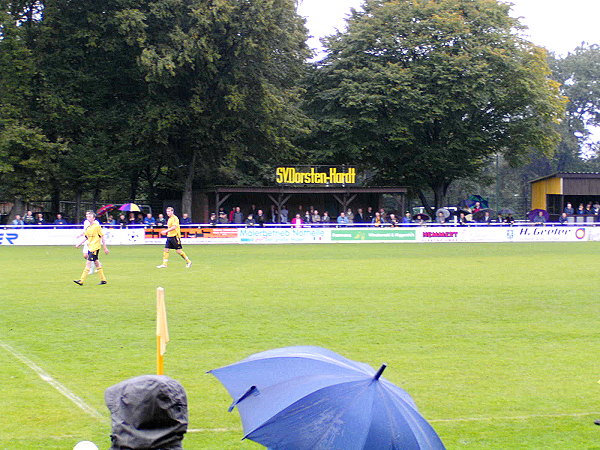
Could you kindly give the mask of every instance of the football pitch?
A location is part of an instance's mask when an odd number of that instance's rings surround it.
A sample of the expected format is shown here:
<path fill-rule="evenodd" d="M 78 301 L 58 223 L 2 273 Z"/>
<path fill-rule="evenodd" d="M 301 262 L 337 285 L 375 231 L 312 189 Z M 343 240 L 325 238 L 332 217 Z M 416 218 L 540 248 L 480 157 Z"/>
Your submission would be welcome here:
<path fill-rule="evenodd" d="M 0 247 L 0 375 L 2 379 L 1 449 L 71 449 L 79 440 L 92 440 L 102 450 L 110 447 L 110 418 L 102 397 L 106 388 L 128 378 L 155 372 L 155 293 L 158 286 L 165 287 L 170 339 L 165 357 L 165 373 L 185 386 L 189 403 L 190 430 L 183 442 L 185 449 L 257 449 L 263 446 L 240 440 L 243 434 L 237 410 L 227 413 L 231 399 L 216 379 L 204 372 L 234 362 L 259 351 L 293 345 L 318 345 L 378 368 L 383 362 L 389 365 L 383 376 L 408 391 L 448 448 L 489 449 L 600 449 L 600 428 L 592 423 L 600 417 L 600 365 L 595 351 L 600 347 L 598 280 L 600 271 L 600 242 L 571 243 L 439 244 L 223 245 L 184 246 L 194 265 L 190 269 L 173 253 L 168 269 L 156 269 L 163 253 L 159 246 L 112 247 L 109 255 L 101 256 L 109 284 L 99 287 L 97 275 L 91 275 L 83 288 L 74 284 L 85 264 L 79 249 L 63 247 Z"/>

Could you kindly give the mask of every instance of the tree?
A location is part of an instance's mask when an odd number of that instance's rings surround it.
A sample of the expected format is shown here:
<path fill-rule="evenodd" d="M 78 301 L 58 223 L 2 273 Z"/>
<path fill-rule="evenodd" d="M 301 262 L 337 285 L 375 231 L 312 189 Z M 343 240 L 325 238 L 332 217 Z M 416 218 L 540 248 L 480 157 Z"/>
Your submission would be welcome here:
<path fill-rule="evenodd" d="M 550 57 L 550 63 L 553 70 L 553 76 L 561 85 L 561 93 L 568 98 L 565 119 L 560 125 L 561 141 L 553 161 L 555 171 L 570 171 L 585 170 L 586 163 L 585 159 L 594 151 L 595 143 L 589 140 L 592 135 L 591 128 L 600 126 L 600 46 L 583 44 L 563 58 Z"/>
<path fill-rule="evenodd" d="M 363 11 L 353 11 L 346 32 L 339 32 L 326 40 L 327 56 L 317 64 L 309 81 L 308 110 L 320 125 L 314 136 L 323 159 L 335 163 L 354 163 L 375 172 L 374 182 L 403 182 L 420 189 L 428 187 L 434 192 L 435 207 L 442 206 L 448 188 L 454 180 L 475 176 L 490 156 L 499 153 L 513 164 L 519 163 L 533 148 L 543 152 L 552 152 L 558 135 L 554 127 L 562 115 L 564 100 L 560 95 L 557 82 L 551 80 L 544 50 L 520 38 L 514 31 L 519 28 L 518 20 L 509 17 L 509 6 L 494 0 L 366 0 Z"/>
<path fill-rule="evenodd" d="M 296 14 L 294 0 L 268 0 L 257 2 L 246 0 L 215 1 L 185 0 L 155 0 L 143 6 L 126 10 L 120 14 L 121 32 L 139 53 L 138 60 L 148 84 L 148 104 L 138 133 L 168 156 L 170 177 L 183 192 L 183 211 L 190 211 L 192 187 L 195 181 L 206 185 L 233 182 L 246 184 L 265 180 L 265 165 L 284 158 L 294 150 L 291 139 L 304 128 L 304 118 L 300 111 L 298 81 L 303 74 L 305 60 L 308 55 L 303 19 Z"/>

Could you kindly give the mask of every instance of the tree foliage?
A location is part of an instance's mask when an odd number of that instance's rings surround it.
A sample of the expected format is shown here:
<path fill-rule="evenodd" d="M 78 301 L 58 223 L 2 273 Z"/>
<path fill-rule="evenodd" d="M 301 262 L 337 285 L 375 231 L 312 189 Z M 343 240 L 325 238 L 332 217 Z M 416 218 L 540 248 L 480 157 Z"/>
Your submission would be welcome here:
<path fill-rule="evenodd" d="M 509 7 L 494 0 L 366 0 L 363 11 L 354 11 L 348 22 L 348 30 L 331 36 L 326 42 L 328 54 L 316 67 L 310 81 L 308 108 L 321 125 L 315 136 L 323 158 L 333 162 L 353 162 L 375 170 L 377 182 L 402 182 L 419 187 L 430 187 L 434 193 L 436 206 L 440 205 L 450 184 L 455 180 L 476 175 L 489 156 L 498 152 L 511 162 L 518 163 L 532 148 L 551 153 L 557 140 L 555 125 L 561 117 L 564 101 L 558 90 L 558 83 L 550 79 L 545 51 L 520 38 L 515 32 L 519 22 L 508 15 Z"/>

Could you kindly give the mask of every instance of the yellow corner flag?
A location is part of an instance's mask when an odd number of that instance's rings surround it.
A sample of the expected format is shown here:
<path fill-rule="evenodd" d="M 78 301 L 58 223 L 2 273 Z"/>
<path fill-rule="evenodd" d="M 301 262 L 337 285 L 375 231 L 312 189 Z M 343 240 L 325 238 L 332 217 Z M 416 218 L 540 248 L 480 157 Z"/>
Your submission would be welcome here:
<path fill-rule="evenodd" d="M 166 309 L 165 300 L 165 290 L 161 287 L 157 287 L 157 317 L 156 326 L 157 348 L 157 375 L 164 375 L 164 355 L 166 351 L 166 345 L 169 341 L 169 335 L 168 330 Z"/>

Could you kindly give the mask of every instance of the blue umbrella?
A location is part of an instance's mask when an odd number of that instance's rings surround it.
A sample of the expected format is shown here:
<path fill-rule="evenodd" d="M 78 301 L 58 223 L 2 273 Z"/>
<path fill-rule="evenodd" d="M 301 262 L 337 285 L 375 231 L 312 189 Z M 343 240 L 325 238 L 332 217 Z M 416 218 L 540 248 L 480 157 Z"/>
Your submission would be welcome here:
<path fill-rule="evenodd" d="M 246 437 L 272 449 L 401 449 L 444 449 L 444 445 L 430 424 L 420 415 L 412 398 L 403 390 L 381 377 L 385 364 L 376 372 L 369 365 L 349 360 L 327 349 L 307 346 L 275 349 L 255 354 L 237 363 L 210 371 L 226 388 L 234 400 L 229 410 L 238 407 Z"/>

